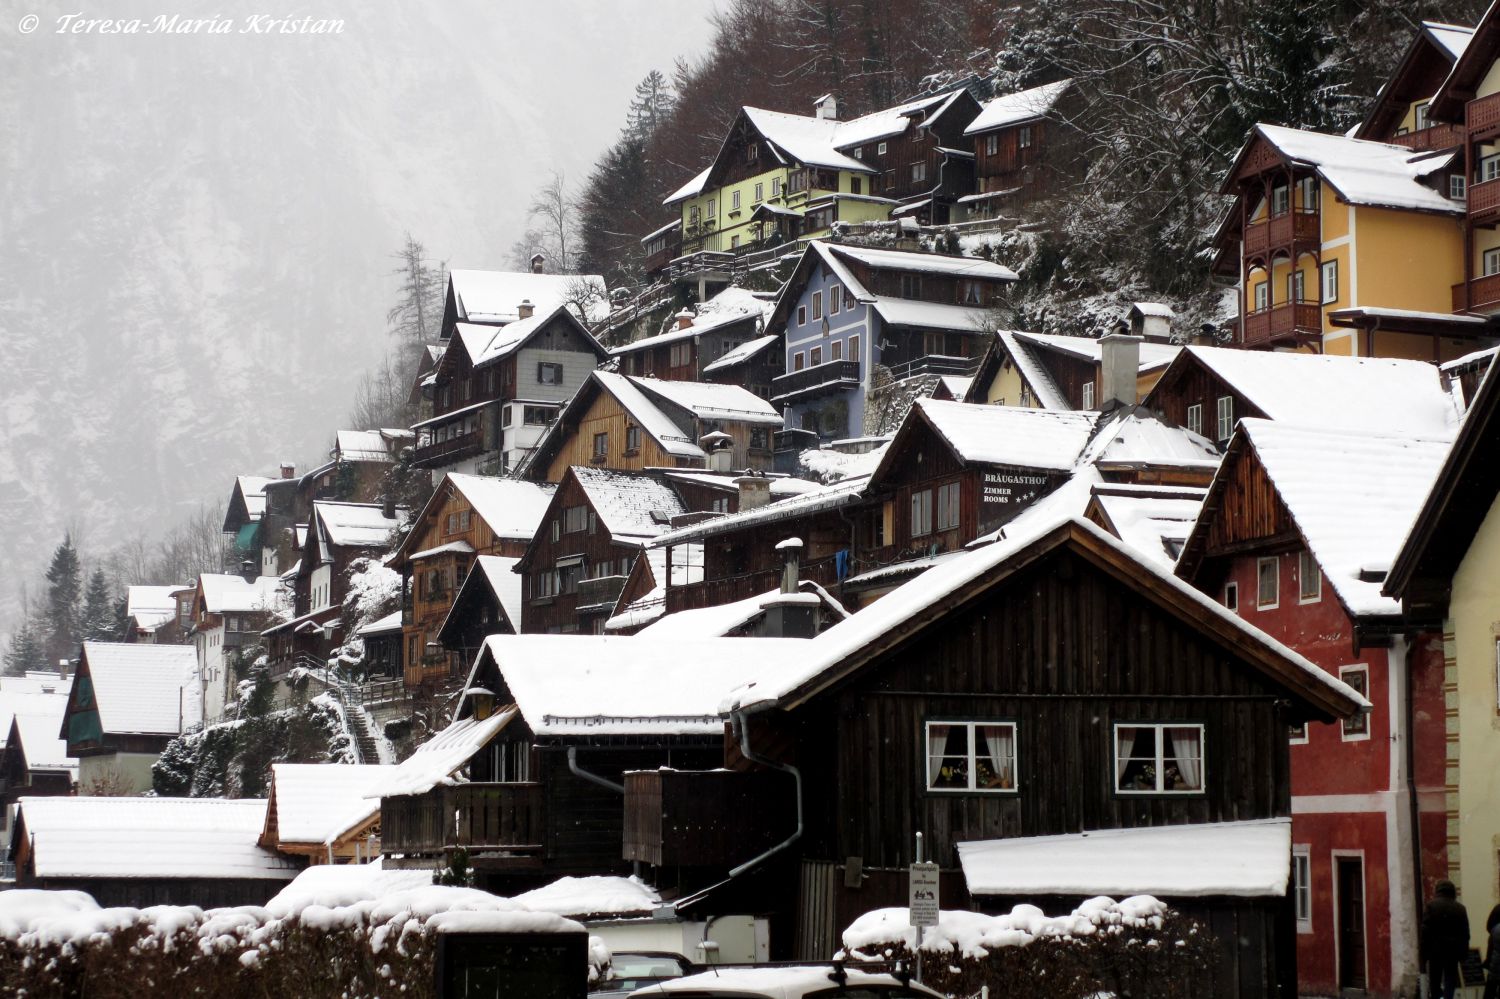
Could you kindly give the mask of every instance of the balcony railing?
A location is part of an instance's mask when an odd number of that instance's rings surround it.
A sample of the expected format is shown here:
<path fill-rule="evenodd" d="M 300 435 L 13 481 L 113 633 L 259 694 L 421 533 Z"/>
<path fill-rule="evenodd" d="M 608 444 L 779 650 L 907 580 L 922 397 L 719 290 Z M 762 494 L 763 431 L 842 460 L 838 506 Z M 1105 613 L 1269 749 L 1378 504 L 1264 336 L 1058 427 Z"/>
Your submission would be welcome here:
<path fill-rule="evenodd" d="M 440 786 L 423 795 L 386 797 L 381 799 L 382 847 L 385 853 L 438 855 L 461 846 L 472 853 L 486 851 L 539 859 L 544 852 L 545 826 L 542 786 L 535 782 L 517 783 L 474 783 Z"/>
<path fill-rule="evenodd" d="M 1500 274 L 1476 277 L 1467 283 L 1468 294 L 1466 298 L 1464 282 L 1452 286 L 1452 296 L 1453 312 L 1458 313 L 1469 311 L 1493 311 L 1500 303 Z"/>
<path fill-rule="evenodd" d="M 710 274 L 721 274 L 726 276 L 733 272 L 735 258 L 733 253 L 715 251 L 700 251 L 672 259 L 669 266 L 669 274 L 672 279 L 687 279 Z"/>
<path fill-rule="evenodd" d="M 860 384 L 859 362 L 855 360 L 837 360 L 781 375 L 772 379 L 772 402 L 787 402 L 793 399 L 855 388 Z"/>
<path fill-rule="evenodd" d="M 1472 139 L 1475 132 L 1480 132 L 1500 127 L 1500 93 L 1468 102 L 1465 111 L 1467 128 Z"/>
<path fill-rule="evenodd" d="M 1318 209 L 1299 209 L 1274 216 L 1268 220 L 1251 224 L 1246 227 L 1244 241 L 1246 255 L 1263 254 L 1273 249 L 1304 242 L 1316 243 L 1321 239 L 1320 219 Z"/>
<path fill-rule="evenodd" d="M 577 584 L 577 606 L 581 608 L 605 604 L 614 605 L 627 581 L 627 576 L 613 575 L 579 580 Z"/>
<path fill-rule="evenodd" d="M 1416 151 L 1426 151 L 1442 149 L 1462 145 L 1464 138 L 1464 129 L 1454 124 L 1441 123 L 1390 138 L 1391 143 L 1401 145 Z"/>
<path fill-rule="evenodd" d="M 1500 215 L 1500 179 L 1494 179 L 1473 184 L 1468 188 L 1466 201 L 1468 214 L 1473 221 Z"/>
<path fill-rule="evenodd" d="M 898 380 L 925 374 L 950 375 L 970 375 L 976 370 L 981 359 L 977 357 L 968 357 L 944 355 L 925 355 L 905 362 L 893 363 L 889 367 L 893 377 Z"/>
<path fill-rule="evenodd" d="M 794 827 L 793 811 L 795 791 L 791 780 L 776 772 L 760 772 L 653 770 L 625 773 L 623 858 L 657 865 L 730 866 L 753 857 L 790 834 Z"/>
<path fill-rule="evenodd" d="M 1282 304 L 1245 315 L 1242 326 L 1243 334 L 1242 340 L 1245 345 L 1256 345 L 1282 339 L 1292 338 L 1302 335 L 1316 335 L 1322 333 L 1321 316 L 1321 307 L 1314 303 L 1299 302 Z"/>
<path fill-rule="evenodd" d="M 414 453 L 413 463 L 420 467 L 443 463 L 458 461 L 480 453 L 483 447 L 483 429 L 477 429 L 450 439 L 418 447 Z"/>

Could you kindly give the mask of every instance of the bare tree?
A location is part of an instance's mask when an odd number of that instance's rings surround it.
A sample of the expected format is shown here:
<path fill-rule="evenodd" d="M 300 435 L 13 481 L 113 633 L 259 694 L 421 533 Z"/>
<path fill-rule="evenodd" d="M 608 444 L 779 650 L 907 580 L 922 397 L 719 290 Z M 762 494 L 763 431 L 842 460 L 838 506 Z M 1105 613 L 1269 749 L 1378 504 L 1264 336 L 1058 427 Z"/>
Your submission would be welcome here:
<path fill-rule="evenodd" d="M 412 373 L 400 358 L 388 353 L 379 365 L 364 372 L 356 386 L 348 421 L 351 426 L 359 428 L 405 427 L 415 418 L 408 403 Z"/>
<path fill-rule="evenodd" d="M 428 257 L 424 246 L 407 231 L 403 249 L 394 255 L 401 263 L 392 273 L 403 279 L 398 299 L 386 315 L 391 332 L 399 336 L 405 344 L 423 345 L 437 341 L 440 336 L 444 305 L 446 262 L 433 260 Z"/>
<path fill-rule="evenodd" d="M 529 207 L 527 219 L 537 223 L 543 245 L 555 249 L 556 270 L 569 274 L 572 270 L 571 246 L 576 226 L 573 198 L 567 192 L 563 172 L 554 169 L 550 173 L 550 179 L 537 190 Z"/>

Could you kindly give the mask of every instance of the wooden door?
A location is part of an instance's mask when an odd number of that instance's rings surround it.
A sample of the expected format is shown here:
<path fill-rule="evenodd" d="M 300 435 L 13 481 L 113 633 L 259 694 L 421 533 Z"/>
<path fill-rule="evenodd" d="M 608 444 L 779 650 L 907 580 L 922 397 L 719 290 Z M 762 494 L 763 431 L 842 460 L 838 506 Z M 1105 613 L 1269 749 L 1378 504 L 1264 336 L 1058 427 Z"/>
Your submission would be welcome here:
<path fill-rule="evenodd" d="M 1357 857 L 1335 857 L 1335 865 L 1339 970 L 1339 984 L 1341 989 L 1366 990 L 1365 892 L 1362 859 Z"/>

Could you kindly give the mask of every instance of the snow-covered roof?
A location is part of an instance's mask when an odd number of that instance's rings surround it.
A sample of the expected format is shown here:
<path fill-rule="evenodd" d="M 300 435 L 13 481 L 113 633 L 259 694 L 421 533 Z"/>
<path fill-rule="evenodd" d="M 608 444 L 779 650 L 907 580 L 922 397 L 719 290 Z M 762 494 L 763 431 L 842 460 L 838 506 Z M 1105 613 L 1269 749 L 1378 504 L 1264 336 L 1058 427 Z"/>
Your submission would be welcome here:
<path fill-rule="evenodd" d="M 127 587 L 126 614 L 141 620 L 143 615 L 163 613 L 169 616 L 176 614 L 176 600 L 173 594 L 184 587 L 177 585 L 158 586 L 154 585 L 132 585 Z"/>
<path fill-rule="evenodd" d="M 264 513 L 265 507 L 265 500 L 264 491 L 266 484 L 274 480 L 268 477 L 242 475 L 236 477 L 236 488 L 245 504 L 248 516 L 251 521 L 258 521 Z"/>
<path fill-rule="evenodd" d="M 973 376 L 942 375 L 938 380 L 954 400 L 963 400 L 973 380 Z"/>
<path fill-rule="evenodd" d="M 550 635 L 498 635 L 487 638 L 479 659 L 493 660 L 530 729 L 538 736 L 642 735 L 714 735 L 724 730 L 718 707 L 730 690 L 752 677 L 766 661 L 776 661 L 810 640 L 782 638 L 651 639 L 640 636 Z"/>
<path fill-rule="evenodd" d="M 1067 412 L 1007 406 L 988 406 L 926 398 L 917 400 L 914 406 L 934 430 L 964 462 L 1066 471 L 1074 467 L 1095 429 L 1098 414 Z M 888 449 L 881 465 L 888 465 L 899 457 L 896 452 Z"/>
<path fill-rule="evenodd" d="M 46 714 L 56 710 L 52 704 L 60 702 L 65 706 L 72 682 L 72 677 L 63 678 L 56 674 L 29 674 L 25 676 L 0 676 L 0 746 L 4 745 L 10 729 L 13 716 L 18 713 Z"/>
<path fill-rule="evenodd" d="M 984 105 L 979 115 L 964 131 L 968 135 L 1016 124 L 1041 117 L 1050 112 L 1057 100 L 1070 84 L 1072 80 L 1062 80 L 1010 94 L 997 97 Z"/>
<path fill-rule="evenodd" d="M 835 120 L 790 114 L 746 106 L 741 110 L 755 129 L 774 146 L 785 152 L 791 161 L 809 166 L 843 170 L 865 174 L 875 172 L 874 168 L 839 151 L 838 129 L 841 123 Z"/>
<path fill-rule="evenodd" d="M 1175 317 L 1175 312 L 1170 305 L 1164 303 L 1144 301 L 1139 301 L 1132 304 L 1131 311 L 1139 314 L 1144 317 L 1151 317 L 1171 319 Z"/>
<path fill-rule="evenodd" d="M 279 763 L 272 766 L 271 798 L 275 807 L 277 844 L 322 844 L 375 816 L 379 810 L 378 800 L 366 797 L 367 791 L 383 777 L 394 771 L 393 765 L 355 764 L 295 764 Z"/>
<path fill-rule="evenodd" d="M 394 633 L 402 631 L 402 613 L 399 609 L 385 616 L 361 627 L 357 630 L 356 634 L 362 637 Z"/>
<path fill-rule="evenodd" d="M 665 613 L 668 572 L 667 558 L 668 548 L 645 549 L 638 558 L 631 572 L 649 571 L 654 585 L 645 595 L 621 606 L 618 601 L 614 614 L 605 621 L 605 633 L 612 633 L 641 627 L 662 617 Z M 672 547 L 670 577 L 674 586 L 702 581 L 704 563 L 703 546 L 699 543 Z"/>
<path fill-rule="evenodd" d="M 544 886 L 513 896 L 513 900 L 533 911 L 548 912 L 561 916 L 577 918 L 594 917 L 618 917 L 649 914 L 661 904 L 659 892 L 635 877 L 605 876 L 565 876 Z"/>
<path fill-rule="evenodd" d="M 1142 557 L 1149 558 L 1168 568 L 1176 563 L 1175 550 L 1179 550 L 1191 531 L 1200 511 L 1206 489 L 1175 489 L 1164 495 L 1140 491 L 1133 487 L 1125 489 L 1115 486 L 1095 486 L 1094 501 L 1101 510 L 1111 530 Z M 1169 549 L 1169 543 L 1176 547 Z"/>
<path fill-rule="evenodd" d="M 726 532 L 839 508 L 855 502 L 861 498 L 870 481 L 869 475 L 860 475 L 748 510 L 683 527 L 663 534 L 653 542 L 654 546 L 675 545 Z"/>
<path fill-rule="evenodd" d="M 921 115 L 932 117 L 959 96 L 961 88 L 926 96 L 892 107 L 880 110 L 846 121 L 838 122 L 835 131 L 835 143 L 842 149 L 901 134 L 906 130 L 912 118 Z"/>
<path fill-rule="evenodd" d="M 639 380 L 615 373 L 595 370 L 590 376 L 615 398 L 662 449 L 675 457 L 705 458 L 705 452 L 639 387 Z M 562 432 L 560 419 L 549 430 L 549 434 Z"/>
<path fill-rule="evenodd" d="M 392 532 L 402 524 L 406 516 L 406 510 L 397 508 L 395 517 L 387 518 L 381 504 L 314 501 L 313 513 L 321 541 L 342 547 L 381 548 L 385 546 Z"/>
<path fill-rule="evenodd" d="M 570 304 L 575 297 L 574 291 L 583 286 L 592 286 L 594 292 L 587 317 L 588 322 L 604 320 L 608 314 L 608 297 L 606 284 L 602 276 L 471 270 L 458 269 L 449 272 L 450 287 L 457 302 L 460 320 L 491 325 L 519 321 L 519 305 L 529 299 L 534 309 L 533 316 L 549 314 L 558 306 Z"/>
<path fill-rule="evenodd" d="M 986 309 L 943 303 L 938 303 L 881 296 L 875 300 L 874 307 L 886 324 L 893 326 L 971 332 L 978 332 L 984 330 L 989 314 Z"/>
<path fill-rule="evenodd" d="M 1120 927 L 1160 928 L 1168 907 L 1150 895 L 1136 895 L 1116 901 L 1104 895 L 1086 899 L 1071 912 L 1048 917 L 1038 906 L 1023 902 L 1013 907 L 1011 913 L 991 915 L 969 910 L 940 910 L 937 925 L 926 927 L 922 932 L 919 949 L 929 954 L 942 954 L 950 963 L 955 952 L 971 959 L 983 959 L 997 949 L 1027 946 L 1039 939 L 1090 938 L 1102 932 L 1117 932 Z M 843 949 L 857 960 L 881 960 L 889 953 L 892 945 L 910 944 L 913 936 L 907 907 L 886 907 L 866 911 L 846 928 L 842 936 Z M 1101 992 L 1094 999 L 1109 995 Z"/>
<path fill-rule="evenodd" d="M 21 695 L 12 701 L 14 716 L 6 725 L 7 739 L 12 720 L 18 732 L 20 746 L 28 771 L 59 770 L 69 771 L 76 775 L 78 760 L 67 755 L 67 742 L 60 734 L 67 704 L 67 693 Z"/>
<path fill-rule="evenodd" d="M 766 318 L 774 305 L 759 294 L 737 286 L 730 286 L 712 297 L 699 308 L 690 325 L 684 328 L 675 327 L 665 332 L 643 338 L 613 349 L 609 352 L 617 356 L 669 344 L 701 335 L 723 326 L 755 317 Z"/>
<path fill-rule="evenodd" d="M 497 539 L 530 540 L 535 534 L 556 487 L 548 483 L 537 483 L 511 478 L 504 478 L 449 472 L 447 478 L 489 528 Z"/>
<path fill-rule="evenodd" d="M 631 378 L 634 384 L 649 395 L 687 410 L 700 420 L 735 421 L 757 424 L 780 425 L 783 419 L 779 411 L 769 403 L 739 385 L 643 378 Z"/>
<path fill-rule="evenodd" d="M 486 719 L 478 720 L 472 717 L 456 720 L 422 744 L 411 756 L 379 776 L 364 793 L 371 797 L 424 794 L 440 784 L 453 783 L 452 777 L 459 770 L 515 716 L 516 712 L 509 709 L 496 712 Z"/>
<path fill-rule="evenodd" d="M 457 540 L 413 553 L 407 557 L 409 561 L 415 561 L 439 555 L 452 553 L 463 554 L 470 554 L 474 552 L 474 547 L 466 540 Z"/>
<path fill-rule="evenodd" d="M 1027 344 L 1059 351 L 1088 361 L 1099 362 L 1102 357 L 1102 346 L 1097 338 L 1048 334 L 1041 334 L 1018 331 L 1009 334 L 1014 340 Z M 1139 343 L 1139 371 L 1144 372 L 1165 368 L 1181 351 L 1181 346 L 1149 341 Z"/>
<path fill-rule="evenodd" d="M 571 309 L 562 303 L 545 310 L 538 309 L 531 317 L 510 322 L 500 327 L 467 323 L 455 323 L 454 335 L 462 342 L 474 368 L 484 367 L 511 355 L 547 324 L 560 314 L 572 315 Z M 582 334 L 592 339 L 585 329 Z"/>
<path fill-rule="evenodd" d="M 1055 411 L 1068 411 L 1072 409 L 1072 405 L 1042 361 L 1032 353 L 1032 348 L 1019 331 L 1002 331 L 997 332 L 997 337 L 1042 408 Z"/>
<path fill-rule="evenodd" d="M 389 463 L 394 460 L 391 451 L 392 438 L 391 431 L 383 431 L 378 430 L 339 430 L 336 434 L 335 450 L 339 459 L 343 461 Z M 411 437 L 411 431 L 402 431 L 405 437 Z"/>
<path fill-rule="evenodd" d="M 711 165 L 697 174 L 679 188 L 667 196 L 663 201 L 662 205 L 668 205 L 700 194 L 706 184 L 712 169 Z"/>
<path fill-rule="evenodd" d="M 179 692 L 185 687 L 194 686 L 197 666 L 196 649 L 192 646 L 99 642 L 85 641 L 83 651 L 103 734 L 177 735 L 187 726 L 199 722 L 189 703 Z"/>
<path fill-rule="evenodd" d="M 519 629 L 522 610 L 522 576 L 513 571 L 521 559 L 501 556 L 481 555 L 475 559 L 444 619 L 438 630 L 439 635 L 444 634 L 455 617 L 469 612 L 463 595 L 472 587 L 482 586 L 494 596 L 511 627 Z M 400 626 L 400 615 L 397 611 L 397 630 Z"/>
<path fill-rule="evenodd" d="M 1432 40 L 1441 47 L 1454 62 L 1463 55 L 1474 34 L 1475 28 L 1467 26 L 1433 21 L 1422 21 L 1422 28 Z"/>
<path fill-rule="evenodd" d="M 1191 346 L 1184 348 L 1174 366 L 1190 357 L 1198 361 L 1273 420 L 1313 426 L 1384 433 L 1439 435 L 1450 432 L 1458 417 L 1452 400 L 1443 389 L 1437 367 L 1422 361 Z"/>
<path fill-rule="evenodd" d="M 1400 615 L 1401 602 L 1381 594 L 1384 572 L 1392 564 L 1411 525 L 1422 506 L 1452 445 L 1453 435 L 1420 438 L 1377 434 L 1366 431 L 1336 431 L 1249 418 L 1239 424 L 1329 583 L 1353 615 Z M 1361 581 L 1360 570 L 1376 570 L 1377 580 Z"/>
<path fill-rule="evenodd" d="M 1080 460 L 1093 464 L 1118 467 L 1165 466 L 1211 470 L 1218 466 L 1221 457 L 1215 445 L 1206 438 L 1187 429 L 1170 424 L 1142 406 L 1131 406 L 1112 411 L 1104 417 L 1094 438 Z"/>
<path fill-rule="evenodd" d="M 723 637 L 753 621 L 763 613 L 767 605 L 781 596 L 779 588 L 726 604 L 683 610 L 661 617 L 638 632 L 636 636 L 655 639 Z M 801 591 L 815 594 L 833 619 L 840 620 L 850 615 L 840 603 L 814 582 L 805 579 L 800 581 Z"/>
<path fill-rule="evenodd" d="M 291 880 L 297 872 L 290 863 L 257 845 L 268 805 L 265 799 L 138 797 L 25 797 L 20 800 L 20 812 L 33 843 L 34 870 L 39 878 L 266 879 Z"/>
<path fill-rule="evenodd" d="M 1262 123 L 1255 126 L 1255 132 L 1247 142 L 1253 143 L 1259 135 L 1290 160 L 1312 167 L 1347 202 L 1353 204 L 1463 215 L 1464 204 L 1448 198 L 1446 194 L 1424 184 L 1420 180 L 1448 167 L 1451 157 L 1413 151 L 1407 147 Z"/>
<path fill-rule="evenodd" d="M 1069 528 L 1133 562 L 1142 574 L 1175 591 L 1178 598 L 1219 621 L 1221 626 L 1238 634 L 1244 645 L 1266 649 L 1298 671 L 1309 681 L 1348 703 L 1367 706 L 1369 702 L 1346 684 L 1184 582 L 1158 563 L 1142 560 L 1132 548 L 1081 516 L 1080 505 L 1098 474 L 1078 474 L 1061 488 L 1035 502 L 996 533 L 994 542 L 970 549 L 964 556 L 938 564 L 811 640 L 805 640 L 785 657 L 762 657 L 759 675 L 725 700 L 724 709 L 754 709 L 774 705 L 847 659 L 858 654 L 913 617 L 943 605 L 950 597 L 980 578 L 989 578 L 1019 553 L 1057 531 Z"/>
<path fill-rule="evenodd" d="M 1206 896 L 1281 897 L 1287 892 L 1291 852 L 1291 821 L 1288 817 L 1246 821 L 1101 830 L 1053 836 L 1021 837 L 956 843 L 969 894 L 997 896 L 1048 895 L 1202 897 Z"/>
<path fill-rule="evenodd" d="M 714 361 L 702 367 L 702 373 L 707 374 L 723 370 L 747 362 L 778 341 L 779 337 L 775 335 L 766 335 L 748 341 L 733 348 Z"/>
<path fill-rule="evenodd" d="M 199 576 L 199 584 L 202 592 L 205 609 L 211 614 L 242 613 L 261 611 L 274 611 L 285 604 L 285 596 L 280 584 L 280 576 L 260 576 L 253 583 L 237 575 L 214 573 L 206 573 Z"/>
<path fill-rule="evenodd" d="M 687 512 L 680 499 L 670 485 L 656 476 L 621 472 L 586 466 L 573 466 L 571 470 L 598 517 L 600 523 L 616 542 L 637 543 L 659 536 L 667 530 L 670 518 Z"/>
<path fill-rule="evenodd" d="M 980 258 L 856 246 L 847 244 L 838 244 L 828 247 L 832 254 L 854 260 L 873 269 L 890 270 L 948 276 L 959 278 L 986 279 L 1000 281 L 1016 281 L 1019 275 L 1008 267 Z"/>

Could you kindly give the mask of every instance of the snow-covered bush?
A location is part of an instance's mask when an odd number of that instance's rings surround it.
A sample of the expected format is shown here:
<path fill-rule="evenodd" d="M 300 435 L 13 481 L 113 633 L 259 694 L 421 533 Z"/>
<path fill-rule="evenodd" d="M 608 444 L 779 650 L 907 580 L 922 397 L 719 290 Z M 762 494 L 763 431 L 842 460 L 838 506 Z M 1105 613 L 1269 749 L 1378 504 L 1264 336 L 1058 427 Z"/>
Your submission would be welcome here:
<path fill-rule="evenodd" d="M 1049 917 L 1033 905 L 1017 905 L 1009 915 L 993 916 L 967 911 L 941 911 L 939 925 L 925 929 L 920 950 L 924 983 L 948 995 L 974 995 L 987 985 L 991 994 L 1014 999 L 1088 999 L 1097 995 L 1151 996 L 1155 999 L 1184 999 L 1212 994 L 1218 955 L 1214 938 L 1200 925 L 1147 895 L 1116 901 L 1103 897 L 1087 900 L 1069 915 Z M 913 933 L 906 908 L 886 908 L 864 914 L 844 931 L 842 956 L 852 961 L 899 961 L 911 966 Z"/>
<path fill-rule="evenodd" d="M 401 607 L 402 576 L 377 559 L 360 558 L 352 561 L 348 571 L 348 587 L 341 613 L 344 643 L 333 651 L 328 666 L 347 672 L 357 672 L 365 657 L 364 641 L 358 634 L 360 629 L 389 615 Z"/>

